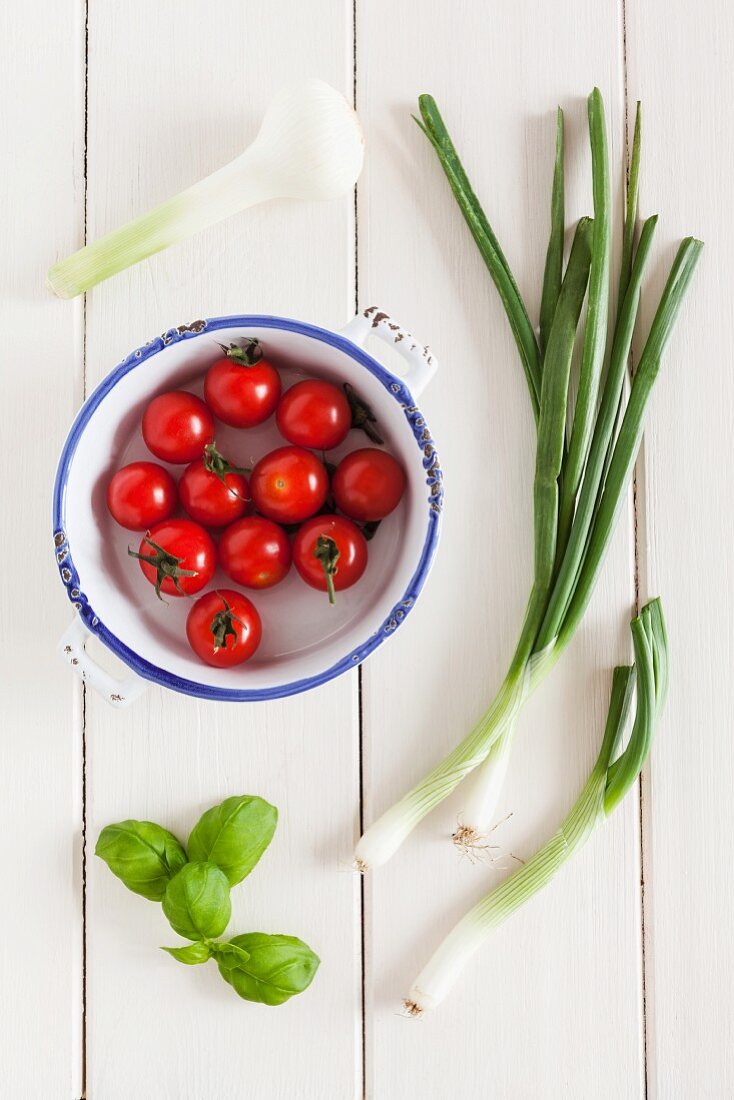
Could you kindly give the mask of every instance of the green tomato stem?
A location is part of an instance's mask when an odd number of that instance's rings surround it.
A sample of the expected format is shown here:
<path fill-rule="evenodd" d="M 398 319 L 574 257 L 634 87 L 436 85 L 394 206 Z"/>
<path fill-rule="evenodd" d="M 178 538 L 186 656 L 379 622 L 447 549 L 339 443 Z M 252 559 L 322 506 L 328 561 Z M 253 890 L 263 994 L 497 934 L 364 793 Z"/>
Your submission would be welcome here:
<path fill-rule="evenodd" d="M 319 535 L 313 555 L 319 560 L 325 577 L 329 602 L 333 606 L 336 602 L 334 582 L 334 576 L 337 572 L 340 551 L 334 539 L 324 535 Z"/>

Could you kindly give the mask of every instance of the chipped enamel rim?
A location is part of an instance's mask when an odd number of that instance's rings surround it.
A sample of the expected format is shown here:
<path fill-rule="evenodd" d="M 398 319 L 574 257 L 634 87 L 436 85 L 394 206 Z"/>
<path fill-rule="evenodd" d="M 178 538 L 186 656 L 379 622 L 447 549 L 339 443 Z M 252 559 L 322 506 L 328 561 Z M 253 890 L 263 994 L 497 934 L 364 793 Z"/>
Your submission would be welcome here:
<path fill-rule="evenodd" d="M 362 348 L 343 335 L 305 322 L 268 315 L 235 315 L 201 321 L 171 329 L 130 353 L 95 389 L 82 406 L 73 423 L 63 448 L 56 473 L 53 497 L 53 546 L 58 570 L 70 601 L 88 630 L 140 677 L 175 691 L 207 700 L 232 701 L 259 701 L 279 698 L 310 690 L 357 666 L 394 633 L 410 612 L 427 579 L 434 558 L 439 536 L 443 498 L 443 485 L 440 464 L 428 427 L 407 386 Z M 299 334 L 322 342 L 339 350 L 372 374 L 402 409 L 412 431 L 426 476 L 428 512 L 426 534 L 418 562 L 406 590 L 374 633 L 327 669 L 315 675 L 269 688 L 248 689 L 223 688 L 177 676 L 141 657 L 108 629 L 96 614 L 84 591 L 84 585 L 73 563 L 73 553 L 65 532 L 66 490 L 71 464 L 81 436 L 95 411 L 123 377 L 172 344 L 195 338 L 201 333 L 236 328 L 271 328 Z"/>

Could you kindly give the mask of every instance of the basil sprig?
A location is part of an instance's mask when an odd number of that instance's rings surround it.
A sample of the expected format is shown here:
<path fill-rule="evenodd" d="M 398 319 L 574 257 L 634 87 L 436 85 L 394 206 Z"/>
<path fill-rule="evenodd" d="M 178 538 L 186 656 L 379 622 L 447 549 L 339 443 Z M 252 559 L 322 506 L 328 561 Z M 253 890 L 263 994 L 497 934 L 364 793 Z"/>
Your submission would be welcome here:
<path fill-rule="evenodd" d="M 174 835 L 155 823 L 129 820 L 104 828 L 94 850 L 129 889 L 151 900 L 162 902 L 163 911 L 174 931 L 191 942 L 183 946 L 162 948 L 183 965 L 198 965 L 214 959 L 223 978 L 242 999 L 269 1005 L 279 1005 L 309 987 L 321 960 L 304 942 L 295 937 L 254 932 L 221 941 L 216 938 L 224 934 L 231 916 L 230 888 L 249 876 L 274 836 L 278 816 L 277 809 L 259 796 L 232 796 L 205 812 L 191 832 L 186 851 Z"/>

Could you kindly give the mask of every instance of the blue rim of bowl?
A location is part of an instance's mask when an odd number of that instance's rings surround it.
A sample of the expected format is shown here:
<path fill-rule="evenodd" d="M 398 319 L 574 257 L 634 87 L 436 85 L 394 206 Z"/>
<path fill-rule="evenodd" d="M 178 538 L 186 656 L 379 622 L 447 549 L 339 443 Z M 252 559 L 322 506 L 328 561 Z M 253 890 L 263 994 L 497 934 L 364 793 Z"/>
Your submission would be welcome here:
<path fill-rule="evenodd" d="M 314 688 L 357 666 L 397 629 L 413 607 L 430 571 L 438 540 L 443 498 L 442 472 L 432 437 L 424 419 L 405 383 L 347 337 L 312 324 L 270 315 L 235 315 L 197 321 L 168 330 L 132 352 L 105 377 L 83 404 L 72 425 L 62 451 L 56 474 L 53 497 L 53 539 L 57 568 L 72 605 L 88 629 L 140 677 L 178 692 L 203 699 L 222 701 L 260 701 L 285 697 Z M 66 490 L 71 464 L 81 436 L 96 409 L 120 380 L 132 370 L 171 345 L 207 333 L 230 328 L 272 328 L 300 334 L 325 343 L 343 352 L 370 372 L 402 408 L 420 450 L 426 475 L 428 519 L 426 534 L 418 564 L 402 597 L 391 609 L 379 627 L 368 639 L 325 670 L 315 675 L 268 688 L 223 688 L 180 677 L 161 668 L 140 656 L 107 628 L 89 603 L 74 564 L 65 529 Z"/>

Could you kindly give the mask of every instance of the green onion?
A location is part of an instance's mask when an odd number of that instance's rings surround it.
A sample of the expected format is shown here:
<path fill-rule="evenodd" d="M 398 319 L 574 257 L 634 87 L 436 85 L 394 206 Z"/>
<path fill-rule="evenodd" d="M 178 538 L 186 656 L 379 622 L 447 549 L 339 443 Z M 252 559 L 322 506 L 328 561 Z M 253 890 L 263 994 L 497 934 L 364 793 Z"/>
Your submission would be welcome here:
<path fill-rule="evenodd" d="M 642 119 L 641 104 L 638 100 L 637 107 L 631 161 L 628 175 L 627 198 L 623 231 L 623 242 L 618 291 L 618 310 L 624 302 L 633 268 L 635 231 L 637 222 L 639 183 L 639 172 L 641 148 L 641 129 Z M 611 443 L 616 436 L 623 412 L 622 386 L 620 388 L 617 410 L 611 438 L 603 464 L 601 478 L 602 484 L 605 480 L 611 458 Z"/>
<path fill-rule="evenodd" d="M 473 190 L 449 135 L 434 99 L 429 95 L 423 95 L 418 99 L 422 120 L 414 119 L 435 149 L 458 204 L 500 295 L 524 368 L 534 414 L 538 416 L 540 396 L 540 353 L 529 316 L 506 258 Z"/>
<path fill-rule="evenodd" d="M 572 592 L 578 578 L 578 571 L 587 547 L 589 532 L 595 515 L 599 489 L 606 477 L 605 462 L 613 437 L 616 419 L 623 393 L 625 375 L 639 302 L 642 279 L 649 256 L 658 217 L 654 216 L 645 222 L 627 290 L 619 315 L 607 378 L 572 528 L 537 644 L 542 647 L 556 638 Z"/>
<path fill-rule="evenodd" d="M 703 247 L 702 242 L 687 237 L 680 245 L 654 318 L 653 323 L 634 377 L 627 405 L 599 502 L 599 506 L 572 599 L 557 640 L 558 645 L 565 645 L 574 632 L 589 602 L 635 461 L 642 435 L 647 404 L 660 367 L 663 354 Z"/>
<path fill-rule="evenodd" d="M 549 336 L 543 370 L 534 485 L 535 517 L 535 567 L 536 587 L 541 590 L 543 601 L 552 579 L 558 529 L 559 488 L 558 482 L 563 462 L 569 379 L 576 331 L 589 277 L 589 267 L 591 260 L 590 239 L 597 234 L 590 219 L 584 218 L 579 222 Z"/>
<path fill-rule="evenodd" d="M 638 100 L 636 107 L 636 113 L 632 152 L 627 187 L 627 196 L 626 209 L 623 233 L 623 240 L 618 296 L 620 302 L 624 300 L 631 274 L 634 248 L 634 239 L 637 215 L 639 188 L 639 173 L 641 146 L 641 138 L 642 116 L 641 104 Z"/>
<path fill-rule="evenodd" d="M 558 540 L 561 551 L 565 548 L 572 520 L 575 501 L 588 452 L 596 414 L 596 404 L 606 348 L 611 244 L 610 189 L 608 155 L 603 103 L 599 89 L 595 88 L 588 100 L 589 129 L 591 145 L 594 217 L 594 231 L 588 305 L 578 392 L 574 414 L 567 461 L 565 465 L 561 496 Z"/>
<path fill-rule="evenodd" d="M 562 110 L 558 106 L 557 113 L 555 158 L 551 204 L 551 228 L 546 257 L 540 312 L 540 351 L 544 355 L 562 284 L 565 219 L 564 165 L 564 118 Z"/>
<path fill-rule="evenodd" d="M 540 393 L 535 479 L 535 582 L 527 611 L 523 635 L 515 653 L 515 663 L 524 668 L 532 650 L 545 609 L 556 556 L 556 538 L 558 526 L 558 479 L 565 450 L 568 389 L 574 340 L 589 276 L 593 226 L 590 218 L 581 218 L 574 236 L 566 274 L 563 279 L 548 337 Z M 482 846 L 483 826 L 487 824 L 501 789 L 510 756 L 515 723 L 506 726 L 479 770 L 464 803 L 459 827 L 453 835 L 453 842 L 466 850 Z"/>
<path fill-rule="evenodd" d="M 495 888 L 463 917 L 448 935 L 414 983 L 403 1004 L 409 1016 L 419 1016 L 438 1005 L 448 993 L 462 969 L 493 931 L 548 883 L 586 842 L 599 824 L 604 822 L 635 782 L 648 756 L 655 727 L 662 711 L 667 691 L 668 645 L 660 601 L 654 599 L 631 624 L 635 660 L 634 667 L 619 667 L 614 670 L 608 715 L 602 743 L 595 765 L 575 804 L 559 829 L 534 856 Z M 623 752 L 615 759 L 627 718 L 636 681 L 636 713 L 629 741 Z"/>
<path fill-rule="evenodd" d="M 255 141 L 234 161 L 146 214 L 94 242 L 53 266 L 47 275 L 50 288 L 63 299 L 79 295 L 110 276 L 250 206 L 272 198 L 326 199 L 340 196 L 352 188 L 361 171 L 364 143 L 357 116 L 344 97 L 325 82 L 314 78 L 281 90 L 271 101 Z"/>
<path fill-rule="evenodd" d="M 535 571 L 522 628 L 507 675 L 489 709 L 456 748 L 364 833 L 355 851 L 356 866 L 362 871 L 387 861 L 421 819 L 476 769 L 454 840 L 465 848 L 479 844 L 506 771 L 515 723 L 523 703 L 553 667 L 578 627 L 594 588 L 629 481 L 642 434 L 647 406 L 665 349 L 701 251 L 702 243 L 690 237 L 682 242 L 658 306 L 625 406 L 624 395 L 626 367 L 656 223 L 654 216 L 644 223 L 636 252 L 634 246 L 640 152 L 641 114 L 637 114 L 626 212 L 620 290 L 608 369 L 600 388 L 602 360 L 607 338 L 606 298 L 609 285 L 609 186 L 603 110 L 600 94 L 596 89 L 589 100 L 595 211 L 601 222 L 581 219 L 547 336 L 542 368 L 529 349 L 521 319 L 528 316 L 489 224 L 467 181 L 434 101 L 426 95 L 419 99 L 425 132 L 429 137 L 498 288 L 516 338 L 538 423 L 534 494 Z M 593 323 L 587 318 L 582 369 L 583 396 L 577 397 L 571 446 L 565 454 L 564 425 L 568 408 L 568 371 L 587 274 Z M 535 392 L 528 364 L 537 363 L 539 389 Z M 554 275 L 544 279 L 546 299 L 552 295 Z M 560 184 L 558 170 L 553 174 L 556 199 Z M 591 233 L 591 267 L 587 261 Z M 597 411 L 597 389 L 602 388 Z"/>

